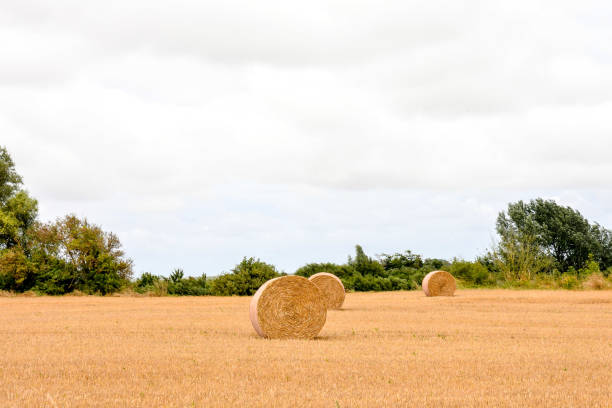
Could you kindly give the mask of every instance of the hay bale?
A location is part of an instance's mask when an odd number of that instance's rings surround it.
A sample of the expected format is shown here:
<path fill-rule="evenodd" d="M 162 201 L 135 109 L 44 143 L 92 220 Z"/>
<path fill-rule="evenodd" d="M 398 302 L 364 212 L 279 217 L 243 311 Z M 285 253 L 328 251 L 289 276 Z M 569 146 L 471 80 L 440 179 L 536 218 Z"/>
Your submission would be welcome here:
<path fill-rule="evenodd" d="M 250 303 L 250 318 L 255 330 L 260 336 L 273 339 L 293 338 L 300 339 L 311 339 L 318 335 L 326 321 L 326 309 L 321 292 L 317 286 L 304 277 L 296 276 L 284 276 L 270 280 L 259 288 Z"/>
<path fill-rule="evenodd" d="M 432 271 L 425 276 L 422 283 L 422 288 L 427 296 L 453 296 L 456 288 L 456 282 L 453 276 L 449 273 L 445 271 Z"/>
<path fill-rule="evenodd" d="M 323 272 L 312 275 L 309 279 L 312 282 L 321 290 L 327 309 L 340 309 L 345 299 L 345 290 L 342 281 L 336 276 L 330 273 Z"/>

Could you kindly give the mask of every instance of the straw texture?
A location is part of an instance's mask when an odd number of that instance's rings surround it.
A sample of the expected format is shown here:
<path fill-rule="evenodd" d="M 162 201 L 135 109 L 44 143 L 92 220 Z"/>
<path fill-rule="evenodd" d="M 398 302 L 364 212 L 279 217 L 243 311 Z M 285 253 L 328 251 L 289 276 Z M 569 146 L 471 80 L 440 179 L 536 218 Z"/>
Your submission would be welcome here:
<path fill-rule="evenodd" d="M 317 286 L 306 278 L 298 276 L 284 276 L 270 280 L 259 288 L 250 303 L 250 319 L 255 330 L 260 336 L 273 339 L 293 338 L 298 339 L 311 339 L 318 335 L 325 323 L 327 310 L 321 292 Z"/>
<path fill-rule="evenodd" d="M 339 309 L 341 308 L 345 298 L 345 290 L 341 280 L 336 276 L 330 273 L 323 272 L 312 275 L 309 279 L 312 282 L 321 290 L 327 309 Z"/>
<path fill-rule="evenodd" d="M 425 276 L 422 283 L 422 288 L 427 296 L 453 296 L 456 288 L 456 283 L 454 277 L 449 273 L 445 271 L 432 271 Z"/>

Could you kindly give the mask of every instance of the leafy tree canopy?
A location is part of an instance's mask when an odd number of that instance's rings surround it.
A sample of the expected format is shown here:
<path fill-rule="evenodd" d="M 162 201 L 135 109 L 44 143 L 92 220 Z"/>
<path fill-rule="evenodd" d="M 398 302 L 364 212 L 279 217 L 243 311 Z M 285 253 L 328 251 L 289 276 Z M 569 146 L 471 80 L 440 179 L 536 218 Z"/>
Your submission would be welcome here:
<path fill-rule="evenodd" d="M 497 218 L 497 231 L 500 236 L 502 245 L 506 246 L 510 243 L 517 242 L 533 241 L 543 253 L 553 258 L 557 267 L 564 271 L 571 267 L 578 269 L 584 267 L 591 253 L 603 269 L 612 265 L 612 235 L 610 231 L 597 224 L 592 224 L 577 211 L 569 207 L 560 206 L 551 200 L 544 200 L 539 198 L 528 203 L 521 201 L 509 204 L 506 212 L 502 211 Z"/>
<path fill-rule="evenodd" d="M 232 269 L 230 273 L 221 275 L 211 281 L 211 293 L 215 295 L 234 295 L 247 296 L 254 295 L 258 288 L 270 279 L 282 276 L 273 265 L 268 264 L 252 257 L 248 258 L 244 257 L 242 261 Z"/>
<path fill-rule="evenodd" d="M 14 162 L 5 148 L 0 146 L 0 250 L 7 249 L 20 245 L 27 254 L 28 247 L 28 238 L 27 234 L 28 230 L 34 223 L 37 217 L 38 211 L 38 205 L 37 201 L 29 196 L 27 192 L 21 189 L 22 179 L 17 173 L 15 169 Z"/>

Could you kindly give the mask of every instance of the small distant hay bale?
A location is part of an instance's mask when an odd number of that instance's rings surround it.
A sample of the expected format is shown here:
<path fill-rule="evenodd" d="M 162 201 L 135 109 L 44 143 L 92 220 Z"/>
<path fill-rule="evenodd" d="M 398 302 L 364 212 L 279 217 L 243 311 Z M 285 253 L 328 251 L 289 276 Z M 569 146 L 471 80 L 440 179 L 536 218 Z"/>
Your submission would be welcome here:
<path fill-rule="evenodd" d="M 456 289 L 456 282 L 454 277 L 449 273 L 445 271 L 432 271 L 425 276 L 422 283 L 422 287 L 427 297 L 428 296 L 453 296 Z"/>
<path fill-rule="evenodd" d="M 296 276 L 282 276 L 268 281 L 258 289 L 250 304 L 250 319 L 255 330 L 260 336 L 272 339 L 311 339 L 317 336 L 325 324 L 327 310 L 320 289 L 313 283 L 304 277 Z"/>
<path fill-rule="evenodd" d="M 312 275 L 309 279 L 312 282 L 321 290 L 327 309 L 339 309 L 342 307 L 345 297 L 345 289 L 341 280 L 336 276 L 330 273 L 323 272 Z"/>

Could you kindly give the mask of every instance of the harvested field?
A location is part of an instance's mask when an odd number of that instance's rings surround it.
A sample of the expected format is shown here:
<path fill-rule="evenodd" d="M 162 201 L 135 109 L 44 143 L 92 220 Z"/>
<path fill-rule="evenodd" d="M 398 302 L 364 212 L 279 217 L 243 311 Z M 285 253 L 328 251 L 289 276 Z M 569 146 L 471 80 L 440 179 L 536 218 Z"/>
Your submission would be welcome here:
<path fill-rule="evenodd" d="M 186 298 L 80 297 L 0 298 L 0 407 L 129 406 L 133 407 L 290 406 L 340 407 L 378 406 L 485 407 L 610 407 L 612 399 L 612 291 L 586 292 L 548 291 L 458 290 L 455 297 L 426 298 L 422 292 L 348 293 L 342 310 L 328 310 L 327 322 L 317 340 L 266 340 L 257 336 L 249 319 L 249 298 Z"/>

